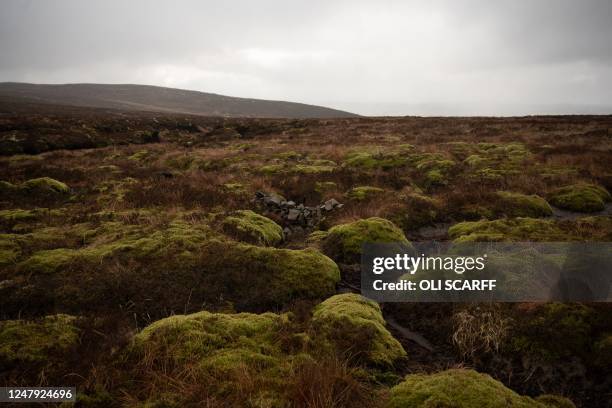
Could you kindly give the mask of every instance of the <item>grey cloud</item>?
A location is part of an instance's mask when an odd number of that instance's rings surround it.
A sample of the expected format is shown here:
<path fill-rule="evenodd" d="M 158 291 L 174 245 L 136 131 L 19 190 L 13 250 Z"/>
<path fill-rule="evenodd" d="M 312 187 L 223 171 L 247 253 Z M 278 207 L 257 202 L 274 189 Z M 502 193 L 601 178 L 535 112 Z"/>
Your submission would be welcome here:
<path fill-rule="evenodd" d="M 367 114 L 486 114 L 611 112 L 612 68 L 612 2 L 605 0 L 574 0 L 494 1 L 477 0 L 387 1 L 194 1 L 156 1 L 4 0 L 0 5 L 0 81 L 148 83 L 249 97 L 292 100 L 330 105 Z"/>

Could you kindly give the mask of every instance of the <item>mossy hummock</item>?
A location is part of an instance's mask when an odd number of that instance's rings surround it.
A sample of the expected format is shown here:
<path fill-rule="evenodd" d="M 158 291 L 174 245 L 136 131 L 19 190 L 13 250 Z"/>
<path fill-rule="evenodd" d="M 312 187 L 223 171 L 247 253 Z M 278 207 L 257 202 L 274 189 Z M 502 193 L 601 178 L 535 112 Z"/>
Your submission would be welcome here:
<path fill-rule="evenodd" d="M 550 196 L 550 201 L 552 205 L 562 209 L 578 212 L 588 213 L 600 211 L 604 209 L 606 203 L 610 202 L 612 198 L 607 190 L 600 186 L 592 184 L 575 184 L 557 189 L 552 192 Z"/>
<path fill-rule="evenodd" d="M 0 321 L 0 360 L 7 362 L 23 362 L 46 363 L 51 362 L 53 357 L 61 357 L 61 353 L 66 353 L 79 342 L 79 330 L 75 325 L 76 317 L 62 314 L 48 316 L 35 321 L 13 320 Z"/>
<path fill-rule="evenodd" d="M 554 242 L 567 241 L 571 236 L 557 225 L 554 221 L 529 218 L 513 218 L 511 219 L 503 219 L 491 221 L 484 220 L 478 221 L 457 223 L 449 228 L 448 233 L 449 237 L 456 242 L 491 241 L 495 242 L 502 241 L 515 241 L 523 239 L 538 241 L 550 241 Z"/>
<path fill-rule="evenodd" d="M 531 217 L 533 218 L 551 216 L 553 213 L 552 209 L 545 199 L 537 195 L 527 195 L 515 192 L 499 191 L 495 193 L 499 201 L 497 204 L 496 212 L 509 217 Z"/>
<path fill-rule="evenodd" d="M 240 210 L 227 217 L 223 222 L 223 228 L 225 232 L 243 241 L 259 245 L 273 246 L 279 244 L 283 239 L 283 232 L 282 227 L 277 224 L 272 220 L 266 217 L 249 210 Z"/>
<path fill-rule="evenodd" d="M 592 331 L 596 316 L 596 311 L 586 305 L 574 303 L 546 303 L 533 306 L 530 310 L 521 312 L 514 320 L 510 336 L 510 341 L 507 347 L 511 352 L 537 360 L 550 362 L 557 361 L 561 362 L 571 358 L 585 356 L 586 351 L 592 347 Z M 556 341 L 551 341 L 552 337 Z"/>
<path fill-rule="evenodd" d="M 32 192 L 48 192 L 62 194 L 67 194 L 70 190 L 66 184 L 52 178 L 48 177 L 42 177 L 28 180 L 21 185 L 21 188 L 27 191 Z"/>
<path fill-rule="evenodd" d="M 521 408 L 574 407 L 572 402 L 564 398 L 556 396 L 543 396 L 539 399 L 533 399 L 527 396 L 521 396 L 488 375 L 467 369 L 452 369 L 432 374 L 416 374 L 408 375 L 403 382 L 392 388 L 388 408 L 419 408 L 423 407 L 486 408 L 511 407 Z M 560 401 L 566 405 L 559 405 Z"/>
<path fill-rule="evenodd" d="M 338 262 L 347 263 L 358 263 L 361 255 L 363 243 L 399 243 L 409 246 L 410 244 L 401 229 L 388 220 L 376 217 L 372 217 L 345 224 L 338 225 L 331 228 L 322 243 L 323 252 Z"/>
<path fill-rule="evenodd" d="M 346 194 L 348 198 L 358 201 L 363 201 L 368 200 L 374 197 L 381 195 L 385 190 L 381 188 L 370 186 L 358 186 L 360 187 L 355 187 L 350 190 Z"/>
<path fill-rule="evenodd" d="M 400 358 L 405 357 L 406 353 L 402 346 L 390 333 L 385 326 L 385 322 L 378 304 L 357 294 L 342 294 L 331 297 L 320 304 L 313 311 L 312 325 L 318 342 L 324 347 L 331 347 L 337 352 L 348 357 L 354 357 L 358 360 L 377 365 L 391 365 Z"/>
<path fill-rule="evenodd" d="M 271 305 L 282 305 L 297 299 L 321 299 L 333 294 L 340 279 L 340 272 L 338 267 L 332 260 L 315 249 L 309 248 L 301 250 L 283 249 L 212 240 L 203 247 L 203 256 L 197 267 L 205 271 L 211 285 L 219 285 L 224 290 L 224 297 L 232 301 L 239 310 L 265 308 Z M 205 254 L 223 254 L 222 259 L 213 259 Z"/>
<path fill-rule="evenodd" d="M 155 322 L 136 335 L 130 353 L 136 360 L 147 360 L 152 367 L 145 371 L 145 376 L 150 373 L 154 379 L 156 370 L 165 371 L 164 367 L 178 367 L 178 371 L 190 366 L 190 381 L 200 382 L 215 397 L 225 400 L 229 398 L 235 401 L 251 401 L 253 406 L 263 406 L 278 407 L 288 404 L 284 391 L 289 377 L 293 355 L 283 352 L 277 340 L 280 336 L 289 319 L 288 315 L 280 315 L 271 313 L 257 314 L 244 313 L 236 314 L 211 313 L 203 311 L 195 314 L 173 316 Z M 149 402 L 172 402 L 181 407 L 184 397 L 178 390 L 173 392 L 167 389 L 162 393 L 155 393 L 149 396 Z M 235 385 L 247 379 L 256 382 L 249 395 L 244 395 Z"/>

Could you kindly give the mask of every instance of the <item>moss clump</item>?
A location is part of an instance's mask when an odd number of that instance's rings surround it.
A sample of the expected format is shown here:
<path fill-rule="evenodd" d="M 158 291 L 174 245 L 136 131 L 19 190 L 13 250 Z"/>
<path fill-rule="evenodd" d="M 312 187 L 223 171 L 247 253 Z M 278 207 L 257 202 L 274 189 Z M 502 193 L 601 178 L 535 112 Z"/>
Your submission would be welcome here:
<path fill-rule="evenodd" d="M 281 164 L 271 164 L 269 165 L 261 166 L 258 171 L 264 174 L 270 174 L 268 175 L 280 173 L 284 172 L 285 166 Z"/>
<path fill-rule="evenodd" d="M 347 155 L 343 163 L 344 167 L 359 168 L 369 170 L 378 168 L 386 170 L 398 167 L 404 166 L 408 163 L 408 159 L 404 154 L 395 152 L 384 153 L 382 152 L 373 152 L 355 151 L 357 152 L 352 152 Z"/>
<path fill-rule="evenodd" d="M 290 168 L 290 173 L 307 174 L 315 174 L 330 173 L 335 170 L 335 163 L 331 165 L 329 164 L 298 164 Z"/>
<path fill-rule="evenodd" d="M 4 195 L 3 196 L 11 194 L 19 191 L 19 187 L 9 182 L 4 181 L 0 181 L 0 195 Z"/>
<path fill-rule="evenodd" d="M 348 263 L 355 263 L 359 262 L 362 250 L 363 243 L 399 243 L 410 246 L 401 229 L 400 229 L 390 221 L 380 218 L 374 217 L 356 221 L 351 223 L 338 225 L 331 228 L 327 236 L 322 242 L 322 248 L 325 254 L 339 262 Z"/>
<path fill-rule="evenodd" d="M 566 186 L 553 191 L 550 196 L 550 200 L 551 204 L 562 209 L 585 213 L 601 211 L 605 208 L 605 203 L 611 201 L 611 196 L 603 187 L 591 184 L 576 184 L 574 185 Z"/>
<path fill-rule="evenodd" d="M 440 214 L 441 206 L 438 200 L 418 193 L 408 193 L 405 197 L 400 211 L 396 213 L 391 217 L 393 221 L 405 231 L 412 231 L 424 226 L 432 224 L 439 218 Z"/>
<path fill-rule="evenodd" d="M 28 192 L 37 193 L 48 193 L 65 194 L 69 193 L 70 189 L 66 184 L 52 178 L 48 177 L 42 177 L 28 180 L 21 185 L 22 189 Z"/>
<path fill-rule="evenodd" d="M 301 158 L 302 156 L 303 155 L 294 151 L 288 151 L 286 152 L 281 152 L 274 155 L 274 157 L 283 160 L 297 160 Z"/>
<path fill-rule="evenodd" d="M 361 186 L 353 188 L 347 192 L 347 197 L 354 200 L 361 201 L 367 200 L 384 193 L 384 189 L 376 187 L 368 186 Z"/>
<path fill-rule="evenodd" d="M 287 386 L 293 356 L 282 351 L 278 340 L 289 319 L 288 315 L 279 315 L 271 313 L 259 314 L 240 313 L 232 314 L 212 313 L 204 311 L 189 315 L 177 315 L 157 321 L 135 336 L 131 354 L 137 359 L 147 359 L 150 368 L 143 375 L 151 375 L 152 379 L 144 378 L 143 381 L 155 381 L 157 369 L 165 374 L 174 367 L 179 372 L 190 366 L 190 381 L 204 385 L 210 396 L 214 396 L 224 401 L 249 401 L 249 406 L 285 406 L 288 402 L 283 391 Z M 171 399 L 182 407 L 181 399 L 190 397 L 171 389 L 161 382 L 157 388 L 164 395 L 151 395 L 149 399 Z M 246 390 L 235 386 L 246 381 L 254 381 L 253 387 Z M 260 405 L 255 402 L 266 402 Z"/>
<path fill-rule="evenodd" d="M 23 223 L 30 224 L 34 221 L 42 219 L 45 217 L 56 217 L 61 216 L 65 213 L 65 209 L 57 209 L 35 208 L 30 210 L 19 209 L 1 210 L 0 213 L 0 225 L 3 224 L 8 226 L 12 226 L 14 231 L 16 229 L 15 224 Z"/>
<path fill-rule="evenodd" d="M 503 191 L 499 191 L 495 194 L 499 200 L 497 207 L 497 212 L 510 217 L 533 217 L 533 218 L 549 216 L 553 213 L 552 209 L 545 199 L 536 195 L 527 195 L 519 193 Z"/>
<path fill-rule="evenodd" d="M 446 158 L 440 154 L 436 153 L 424 153 L 422 154 L 416 154 L 411 156 L 411 159 L 417 170 L 421 172 L 424 176 L 424 182 L 427 187 L 434 186 L 447 185 L 451 170 L 455 167 L 455 162 Z"/>
<path fill-rule="evenodd" d="M 9 265 L 15 263 L 21 254 L 21 248 L 17 241 L 18 236 L 11 234 L 0 234 L 0 266 L 4 266 Z"/>
<path fill-rule="evenodd" d="M 557 225 L 554 221 L 529 218 L 514 218 L 512 219 L 503 219 L 491 221 L 481 220 L 483 221 L 462 222 L 451 226 L 448 231 L 448 236 L 458 242 L 483 241 L 518 241 L 522 239 L 538 241 L 567 241 L 571 236 Z"/>
<path fill-rule="evenodd" d="M 464 160 L 464 163 L 471 167 L 482 167 L 487 165 L 490 161 L 486 158 L 482 156 L 475 154 L 471 155 Z"/>
<path fill-rule="evenodd" d="M 0 322 L 0 360 L 7 362 L 48 362 L 52 356 L 67 352 L 79 342 L 79 331 L 74 324 L 77 318 L 67 315 L 59 314 L 45 317 L 36 321 L 8 320 Z"/>
<path fill-rule="evenodd" d="M 78 250 L 63 248 L 56 249 L 37 251 L 30 257 L 19 265 L 20 269 L 25 272 L 33 272 L 43 274 L 50 274 L 58 270 L 59 268 L 67 265 L 74 260 L 79 254 Z"/>
<path fill-rule="evenodd" d="M 313 244 L 317 245 L 321 243 L 328 235 L 329 233 L 326 231 L 317 230 L 308 235 L 306 242 L 309 244 Z"/>
<path fill-rule="evenodd" d="M 13 209 L 9 210 L 4 210 L 0 211 L 0 223 L 8 223 L 25 222 L 37 219 L 39 215 L 38 212 L 32 210 Z"/>
<path fill-rule="evenodd" d="M 147 150 L 143 150 L 135 153 L 128 157 L 128 160 L 140 162 L 140 161 L 144 161 L 149 155 L 149 151 Z"/>
<path fill-rule="evenodd" d="M 282 305 L 299 298 L 308 299 L 318 299 L 326 297 L 334 293 L 336 284 L 340 279 L 339 267 L 330 259 L 315 249 L 309 248 L 302 250 L 279 249 L 212 240 L 202 248 L 202 258 L 197 264 L 198 269 L 206 271 L 211 287 L 219 287 L 225 298 L 235 303 L 238 310 L 253 309 L 259 307 L 268 307 L 272 305 Z M 223 254 L 220 260 L 218 254 Z"/>
<path fill-rule="evenodd" d="M 226 183 L 222 185 L 225 190 L 231 193 L 242 193 L 246 192 L 246 190 L 245 186 L 241 183 Z"/>
<path fill-rule="evenodd" d="M 347 155 L 343 165 L 350 167 L 358 167 L 362 168 L 371 169 L 377 167 L 377 160 L 373 156 L 373 154 L 366 152 L 354 152 Z"/>
<path fill-rule="evenodd" d="M 379 365 L 390 365 L 398 359 L 405 356 L 406 352 L 401 345 L 389 332 L 385 327 L 385 322 L 378 304 L 357 294 L 342 294 L 331 297 L 320 304 L 313 310 L 312 325 L 313 329 L 320 342 L 327 342 L 338 352 L 356 357 L 362 361 Z"/>
<path fill-rule="evenodd" d="M 321 194 L 323 194 L 329 191 L 335 190 L 337 188 L 337 184 L 335 182 L 331 182 L 327 181 L 328 182 L 316 182 L 315 187 L 315 191 Z"/>
<path fill-rule="evenodd" d="M 587 305 L 567 303 L 549 303 L 539 305 L 526 312 L 522 311 L 516 318 L 510 334 L 511 341 L 508 345 L 510 352 L 530 357 L 537 360 L 552 361 L 559 361 L 572 357 L 584 357 L 592 342 L 592 327 L 596 317 L 595 311 Z"/>
<path fill-rule="evenodd" d="M 603 368 L 612 366 L 612 333 L 608 333 L 595 343 L 594 350 L 594 361 L 596 365 Z"/>
<path fill-rule="evenodd" d="M 288 162 L 284 161 L 280 163 L 277 162 L 265 165 L 259 168 L 259 172 L 266 174 L 320 174 L 333 172 L 336 168 L 337 164 L 330 160 L 317 159 L 313 160 L 305 160 L 298 162 Z"/>
<path fill-rule="evenodd" d="M 473 370 L 465 369 L 452 369 L 432 374 L 414 374 L 406 376 L 405 380 L 391 389 L 391 395 L 388 407 L 393 408 L 441 407 L 466 408 L 490 408 L 507 407 L 536 408 L 555 407 L 544 401 L 537 401 L 529 397 L 519 395 L 488 375 L 479 373 Z"/>
<path fill-rule="evenodd" d="M 96 237 L 90 244 L 79 248 L 60 248 L 38 251 L 18 265 L 21 271 L 29 273 L 53 273 L 59 269 L 70 265 L 78 261 L 93 263 L 99 263 L 106 258 L 113 257 L 147 260 L 156 259 L 173 260 L 177 262 L 193 260 L 204 242 L 216 235 L 206 223 L 190 223 L 180 220 L 174 220 L 162 229 L 145 228 L 133 225 L 125 225 L 120 221 L 105 222 L 95 231 L 84 230 L 84 234 L 88 235 L 93 233 Z"/>
<path fill-rule="evenodd" d="M 270 219 L 249 210 L 238 211 L 223 220 L 223 227 L 224 231 L 241 240 L 259 245 L 273 246 L 281 242 L 283 238 L 283 228 Z"/>

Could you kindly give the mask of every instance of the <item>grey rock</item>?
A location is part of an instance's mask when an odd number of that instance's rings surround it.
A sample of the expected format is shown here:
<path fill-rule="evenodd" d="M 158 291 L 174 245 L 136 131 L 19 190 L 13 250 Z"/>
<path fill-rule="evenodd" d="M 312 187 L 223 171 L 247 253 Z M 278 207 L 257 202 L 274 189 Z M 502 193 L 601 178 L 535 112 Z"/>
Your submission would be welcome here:
<path fill-rule="evenodd" d="M 335 199 L 329 200 L 319 206 L 311 207 L 306 206 L 302 203 L 296 205 L 295 201 L 291 200 L 284 200 L 279 194 L 256 191 L 254 201 L 258 204 L 264 207 L 264 211 L 270 213 L 274 214 L 283 220 L 284 230 L 285 236 L 297 233 L 303 233 L 305 229 L 313 229 L 317 227 L 324 217 L 322 211 L 328 212 L 344 206 Z"/>
<path fill-rule="evenodd" d="M 287 218 L 289 221 L 293 221 L 298 219 L 301 214 L 300 210 L 292 209 L 288 212 L 287 217 Z"/>

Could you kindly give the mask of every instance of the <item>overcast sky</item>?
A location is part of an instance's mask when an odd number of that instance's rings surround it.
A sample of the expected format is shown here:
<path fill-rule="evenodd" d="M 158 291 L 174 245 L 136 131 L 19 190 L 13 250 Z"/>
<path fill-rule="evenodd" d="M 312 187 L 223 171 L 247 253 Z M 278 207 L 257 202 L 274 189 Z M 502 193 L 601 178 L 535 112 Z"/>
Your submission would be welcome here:
<path fill-rule="evenodd" d="M 42 83 L 94 82 L 154 84 L 236 96 L 296 101 L 330 106 L 368 115 L 503 115 L 548 113 L 612 113 L 612 0 L 535 0 L 345 1 L 323 0 L 236 1 L 68 0 L 1 0 L 0 5 L 0 80 Z"/>

